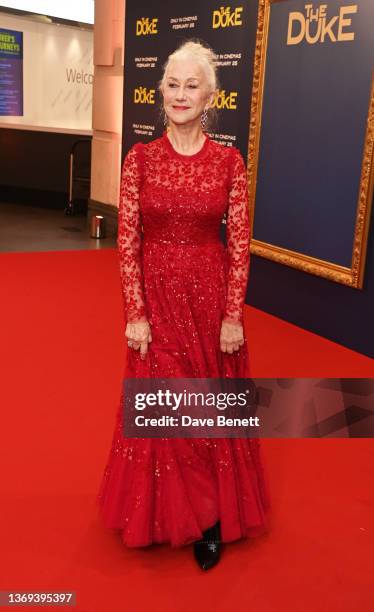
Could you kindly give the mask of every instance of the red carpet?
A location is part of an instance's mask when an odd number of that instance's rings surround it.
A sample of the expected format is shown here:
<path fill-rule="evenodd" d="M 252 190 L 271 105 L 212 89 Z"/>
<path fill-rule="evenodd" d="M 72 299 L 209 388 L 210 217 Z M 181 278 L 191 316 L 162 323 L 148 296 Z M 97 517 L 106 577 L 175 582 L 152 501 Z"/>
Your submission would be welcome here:
<path fill-rule="evenodd" d="M 126 550 L 115 533 L 103 530 L 98 519 L 95 499 L 110 444 L 121 384 L 125 348 L 116 251 L 110 250 L 0 254 L 0 263 L 3 293 L 1 302 L 2 342 L 1 512 L 1 555 L 0 590 L 37 591 L 76 591 L 78 612 L 141 612 L 145 611 L 182 612 L 202 610 L 275 612 L 280 611 L 370 611 L 374 609 L 373 575 L 374 525 L 373 511 L 374 445 L 371 439 L 287 440 L 263 440 L 263 452 L 272 494 L 272 533 L 251 542 L 245 541 L 226 546 L 220 565 L 204 575 L 194 563 L 190 546 L 173 552 L 166 546 L 140 550 Z M 246 319 L 253 377 L 374 377 L 373 360 L 247 306 Z"/>

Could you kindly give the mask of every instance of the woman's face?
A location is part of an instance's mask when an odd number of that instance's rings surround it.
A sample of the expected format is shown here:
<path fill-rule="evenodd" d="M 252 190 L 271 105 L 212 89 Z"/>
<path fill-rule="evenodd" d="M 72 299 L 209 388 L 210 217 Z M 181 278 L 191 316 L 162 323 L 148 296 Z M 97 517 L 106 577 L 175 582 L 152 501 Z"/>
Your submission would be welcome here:
<path fill-rule="evenodd" d="M 204 71 L 196 61 L 188 59 L 175 59 L 170 62 L 166 72 L 164 82 L 161 90 L 163 95 L 165 112 L 169 120 L 178 125 L 190 123 L 200 122 L 200 117 L 205 108 L 209 107 L 213 101 L 214 97 L 214 93 L 209 93 L 209 87 L 206 75 Z"/>

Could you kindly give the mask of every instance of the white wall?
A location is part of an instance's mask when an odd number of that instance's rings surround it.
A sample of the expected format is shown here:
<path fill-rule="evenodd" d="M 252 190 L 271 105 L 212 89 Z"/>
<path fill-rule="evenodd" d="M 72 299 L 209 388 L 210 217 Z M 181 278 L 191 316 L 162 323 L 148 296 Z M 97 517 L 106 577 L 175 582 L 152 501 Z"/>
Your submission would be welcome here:
<path fill-rule="evenodd" d="M 54 0 L 0 0 L 0 6 L 24 11 L 28 11 L 32 13 L 57 17 L 82 23 L 88 23 L 93 24 L 94 20 L 94 0 L 63 0 L 63 2 L 57 2 Z"/>
<path fill-rule="evenodd" d="M 39 23 L 27 18 L 6 15 L 0 12 L 0 27 L 23 32 L 24 117 L 0 117 L 0 125 L 28 126 L 36 128 L 57 128 L 88 132 L 92 127 L 93 56 L 93 32 L 74 27 L 60 25 Z"/>

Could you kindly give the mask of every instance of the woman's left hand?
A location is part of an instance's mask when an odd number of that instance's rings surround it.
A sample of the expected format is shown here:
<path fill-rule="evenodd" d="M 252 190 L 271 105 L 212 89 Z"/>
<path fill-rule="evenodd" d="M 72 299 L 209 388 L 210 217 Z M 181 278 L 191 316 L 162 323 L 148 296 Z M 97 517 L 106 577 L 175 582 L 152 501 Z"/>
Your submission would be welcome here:
<path fill-rule="evenodd" d="M 220 347 L 222 351 L 231 354 L 235 351 L 239 350 L 239 347 L 244 344 L 244 336 L 243 327 L 240 322 L 231 322 L 223 320 L 221 325 L 220 342 Z"/>

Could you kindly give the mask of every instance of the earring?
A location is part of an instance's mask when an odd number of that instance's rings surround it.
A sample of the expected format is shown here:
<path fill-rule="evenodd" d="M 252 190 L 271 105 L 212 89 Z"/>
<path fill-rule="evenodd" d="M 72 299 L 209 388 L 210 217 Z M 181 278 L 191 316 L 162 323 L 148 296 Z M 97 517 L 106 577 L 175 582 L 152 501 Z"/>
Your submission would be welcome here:
<path fill-rule="evenodd" d="M 207 109 L 204 109 L 204 110 L 201 116 L 201 126 L 204 131 L 205 128 L 207 123 L 208 115 Z"/>
<path fill-rule="evenodd" d="M 163 121 L 165 128 L 168 124 L 168 118 L 164 110 L 164 117 Z"/>

